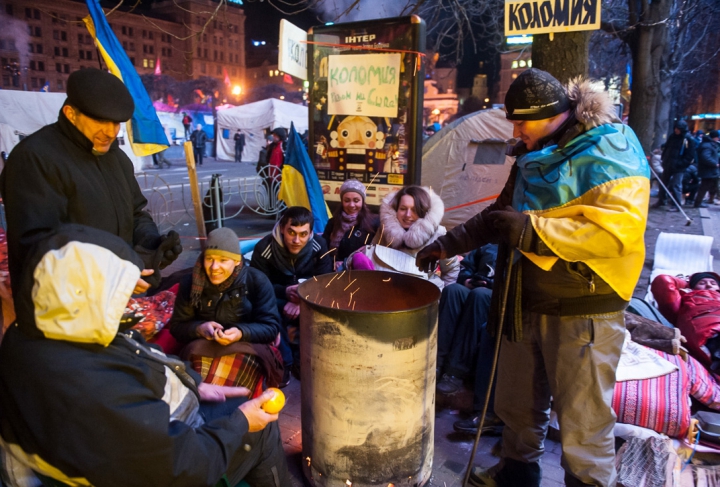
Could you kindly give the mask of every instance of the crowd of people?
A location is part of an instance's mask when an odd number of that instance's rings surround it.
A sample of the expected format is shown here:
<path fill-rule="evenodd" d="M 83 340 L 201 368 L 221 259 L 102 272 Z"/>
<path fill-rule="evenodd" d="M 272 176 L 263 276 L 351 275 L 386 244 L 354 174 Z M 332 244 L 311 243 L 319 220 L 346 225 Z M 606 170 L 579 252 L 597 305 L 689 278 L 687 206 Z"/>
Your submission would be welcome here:
<path fill-rule="evenodd" d="M 691 205 L 696 208 L 707 208 L 707 204 L 715 204 L 720 178 L 720 132 L 714 129 L 706 134 L 701 130 L 691 133 L 685 120 L 676 121 L 672 133 L 662 147 L 654 150 L 651 159 L 651 167 L 672 196 L 672 201 L 668 201 L 668 192 L 660 186 L 655 207 L 667 207 L 668 211 L 679 212 L 678 205 Z"/>
<path fill-rule="evenodd" d="M 617 120 L 609 98 L 581 79 L 564 86 L 549 74 L 534 68 L 521 73 L 509 88 L 505 105 L 517 142 L 509 151 L 517 158 L 499 198 L 475 217 L 449 231 L 441 224 L 445 211 L 442 199 L 430 188 L 411 184 L 385 196 L 376 215 L 366 201 L 366 185 L 352 178 L 343 182 L 339 202 L 322 235 L 313 232 L 314 214 L 299 205 L 286 209 L 270 233 L 257 243 L 248 262 L 240 251 L 237 234 L 227 227 L 212 231 L 192 268 L 162 279 L 159 274 L 183 252 L 177 233 L 161 234 L 149 214 L 128 159 L 115 143 L 120 123 L 131 116 L 134 103 L 121 81 L 106 72 L 87 68 L 69 76 L 67 98 L 57 121 L 23 140 L 10 155 L 0 181 L 6 211 L 9 272 L 16 319 L 4 334 L 0 354 L 0 441 L 4 478 L 13 485 L 238 485 L 243 479 L 255 487 L 285 487 L 290 482 L 275 415 L 261 409 L 273 394 L 263 391 L 300 378 L 300 283 L 315 276 L 349 270 L 401 272 L 387 256 L 390 251 L 417 265 L 417 275 L 440 288 L 436 392 L 451 396 L 464 386 L 473 390 L 472 414 L 453 425 L 458 432 L 503 434 L 501 460 L 496 466 L 474 468 L 469 485 L 540 486 L 541 463 L 552 407 L 559 423 L 566 486 L 611 486 L 616 482 L 614 420 L 632 422 L 628 407 L 651 399 L 632 395 L 650 380 L 655 388 L 675 384 L 680 402 L 691 395 L 708 407 L 720 410 L 720 319 L 720 275 L 699 273 L 687 279 L 661 275 L 651 284 L 661 313 L 684 334 L 691 357 L 681 364 L 674 349 L 656 352 L 682 380 L 665 382 L 645 376 L 615 383 L 627 344 L 625 313 L 644 261 L 644 232 L 650 193 L 650 170 L 634 132 Z M 653 163 L 676 201 L 702 206 L 705 194 L 715 201 L 718 179 L 718 132 L 712 131 L 697 142 L 681 122 Z M 148 342 L 127 306 L 132 296 L 170 287 L 175 297 L 167 327 Z M 275 129 L 259 164 L 267 165 L 267 178 L 278 178 L 283 162 L 284 129 Z M 182 120 L 201 166 L 206 137 L 200 125 L 190 134 L 190 116 Z M 686 195 L 681 187 L 687 168 L 695 164 L 700 182 L 696 194 Z M 641 424 L 674 435 L 684 434 L 685 415 L 670 425 Z M 630 329 L 639 344 L 665 334 L 650 327 Z M 495 338 L 502 340 L 496 376 L 492 377 Z M 245 142 L 239 130 L 235 137 L 237 162 Z"/>

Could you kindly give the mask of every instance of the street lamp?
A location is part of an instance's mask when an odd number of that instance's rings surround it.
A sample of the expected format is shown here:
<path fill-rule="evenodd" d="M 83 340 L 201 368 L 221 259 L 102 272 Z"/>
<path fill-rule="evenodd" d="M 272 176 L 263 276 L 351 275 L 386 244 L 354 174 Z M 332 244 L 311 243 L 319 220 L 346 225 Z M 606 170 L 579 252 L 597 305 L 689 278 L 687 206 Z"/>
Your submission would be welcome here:
<path fill-rule="evenodd" d="M 231 94 L 237 97 L 242 93 L 241 87 L 240 85 L 235 85 L 232 89 Z"/>

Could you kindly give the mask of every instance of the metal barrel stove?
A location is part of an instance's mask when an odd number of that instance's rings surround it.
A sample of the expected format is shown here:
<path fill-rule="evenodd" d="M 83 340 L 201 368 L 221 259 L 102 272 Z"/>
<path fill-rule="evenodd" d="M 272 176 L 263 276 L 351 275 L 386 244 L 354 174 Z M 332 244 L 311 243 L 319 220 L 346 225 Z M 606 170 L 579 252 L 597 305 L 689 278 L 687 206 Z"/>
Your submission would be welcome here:
<path fill-rule="evenodd" d="M 441 293 L 434 284 L 422 279 L 402 274 L 378 271 L 350 271 L 319 276 L 305 281 L 298 289 L 301 299 L 300 325 L 303 469 L 307 480 L 316 487 L 422 486 L 430 479 L 434 449 L 434 426 L 438 301 Z"/>

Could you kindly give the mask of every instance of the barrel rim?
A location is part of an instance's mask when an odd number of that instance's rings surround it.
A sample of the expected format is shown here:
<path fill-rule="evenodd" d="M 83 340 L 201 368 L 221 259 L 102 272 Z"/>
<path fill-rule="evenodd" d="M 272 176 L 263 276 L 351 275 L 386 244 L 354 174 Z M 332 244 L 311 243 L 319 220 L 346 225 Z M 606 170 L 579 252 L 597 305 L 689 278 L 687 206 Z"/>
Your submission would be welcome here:
<path fill-rule="evenodd" d="M 352 270 L 351 273 L 373 273 L 384 274 L 390 277 L 397 276 L 401 276 L 421 281 L 432 287 L 437 293 L 437 297 L 425 304 L 415 307 L 391 311 L 355 310 L 344 308 L 335 308 L 318 304 L 305 298 L 301 290 L 302 286 L 311 279 L 308 279 L 299 285 L 298 292 L 300 299 L 312 308 L 323 310 L 331 310 L 337 312 L 357 314 L 394 314 L 414 312 L 428 307 L 437 304 L 441 296 L 441 290 L 434 284 L 428 280 L 411 275 L 398 272 L 393 272 L 382 270 Z M 326 276 L 336 274 L 331 272 L 321 276 Z"/>

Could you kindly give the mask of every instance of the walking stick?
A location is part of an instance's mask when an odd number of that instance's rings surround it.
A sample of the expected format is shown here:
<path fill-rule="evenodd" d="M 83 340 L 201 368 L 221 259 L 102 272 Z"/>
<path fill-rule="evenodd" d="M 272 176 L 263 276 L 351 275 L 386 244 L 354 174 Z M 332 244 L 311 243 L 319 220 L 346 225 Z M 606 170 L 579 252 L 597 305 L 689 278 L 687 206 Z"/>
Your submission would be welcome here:
<path fill-rule="evenodd" d="M 501 341 L 503 333 L 508 296 L 510 284 L 510 278 L 513 265 L 513 257 L 514 251 L 511 249 L 508 260 L 509 260 L 503 286 L 503 293 L 501 300 L 499 318 L 499 325 L 496 331 L 495 343 L 493 361 L 490 377 L 483 407 L 479 420 L 478 428 L 462 485 L 466 487 L 470 476 L 482 431 L 483 426 L 489 403 L 497 366 Z"/>
<path fill-rule="evenodd" d="M 675 199 L 671 192 L 667 188 L 662 181 L 656 172 L 650 167 L 651 172 L 656 178 L 658 182 L 662 187 L 673 202 L 685 218 L 686 220 L 686 226 L 690 226 L 693 220 L 689 218 L 682 208 L 680 204 Z"/>

